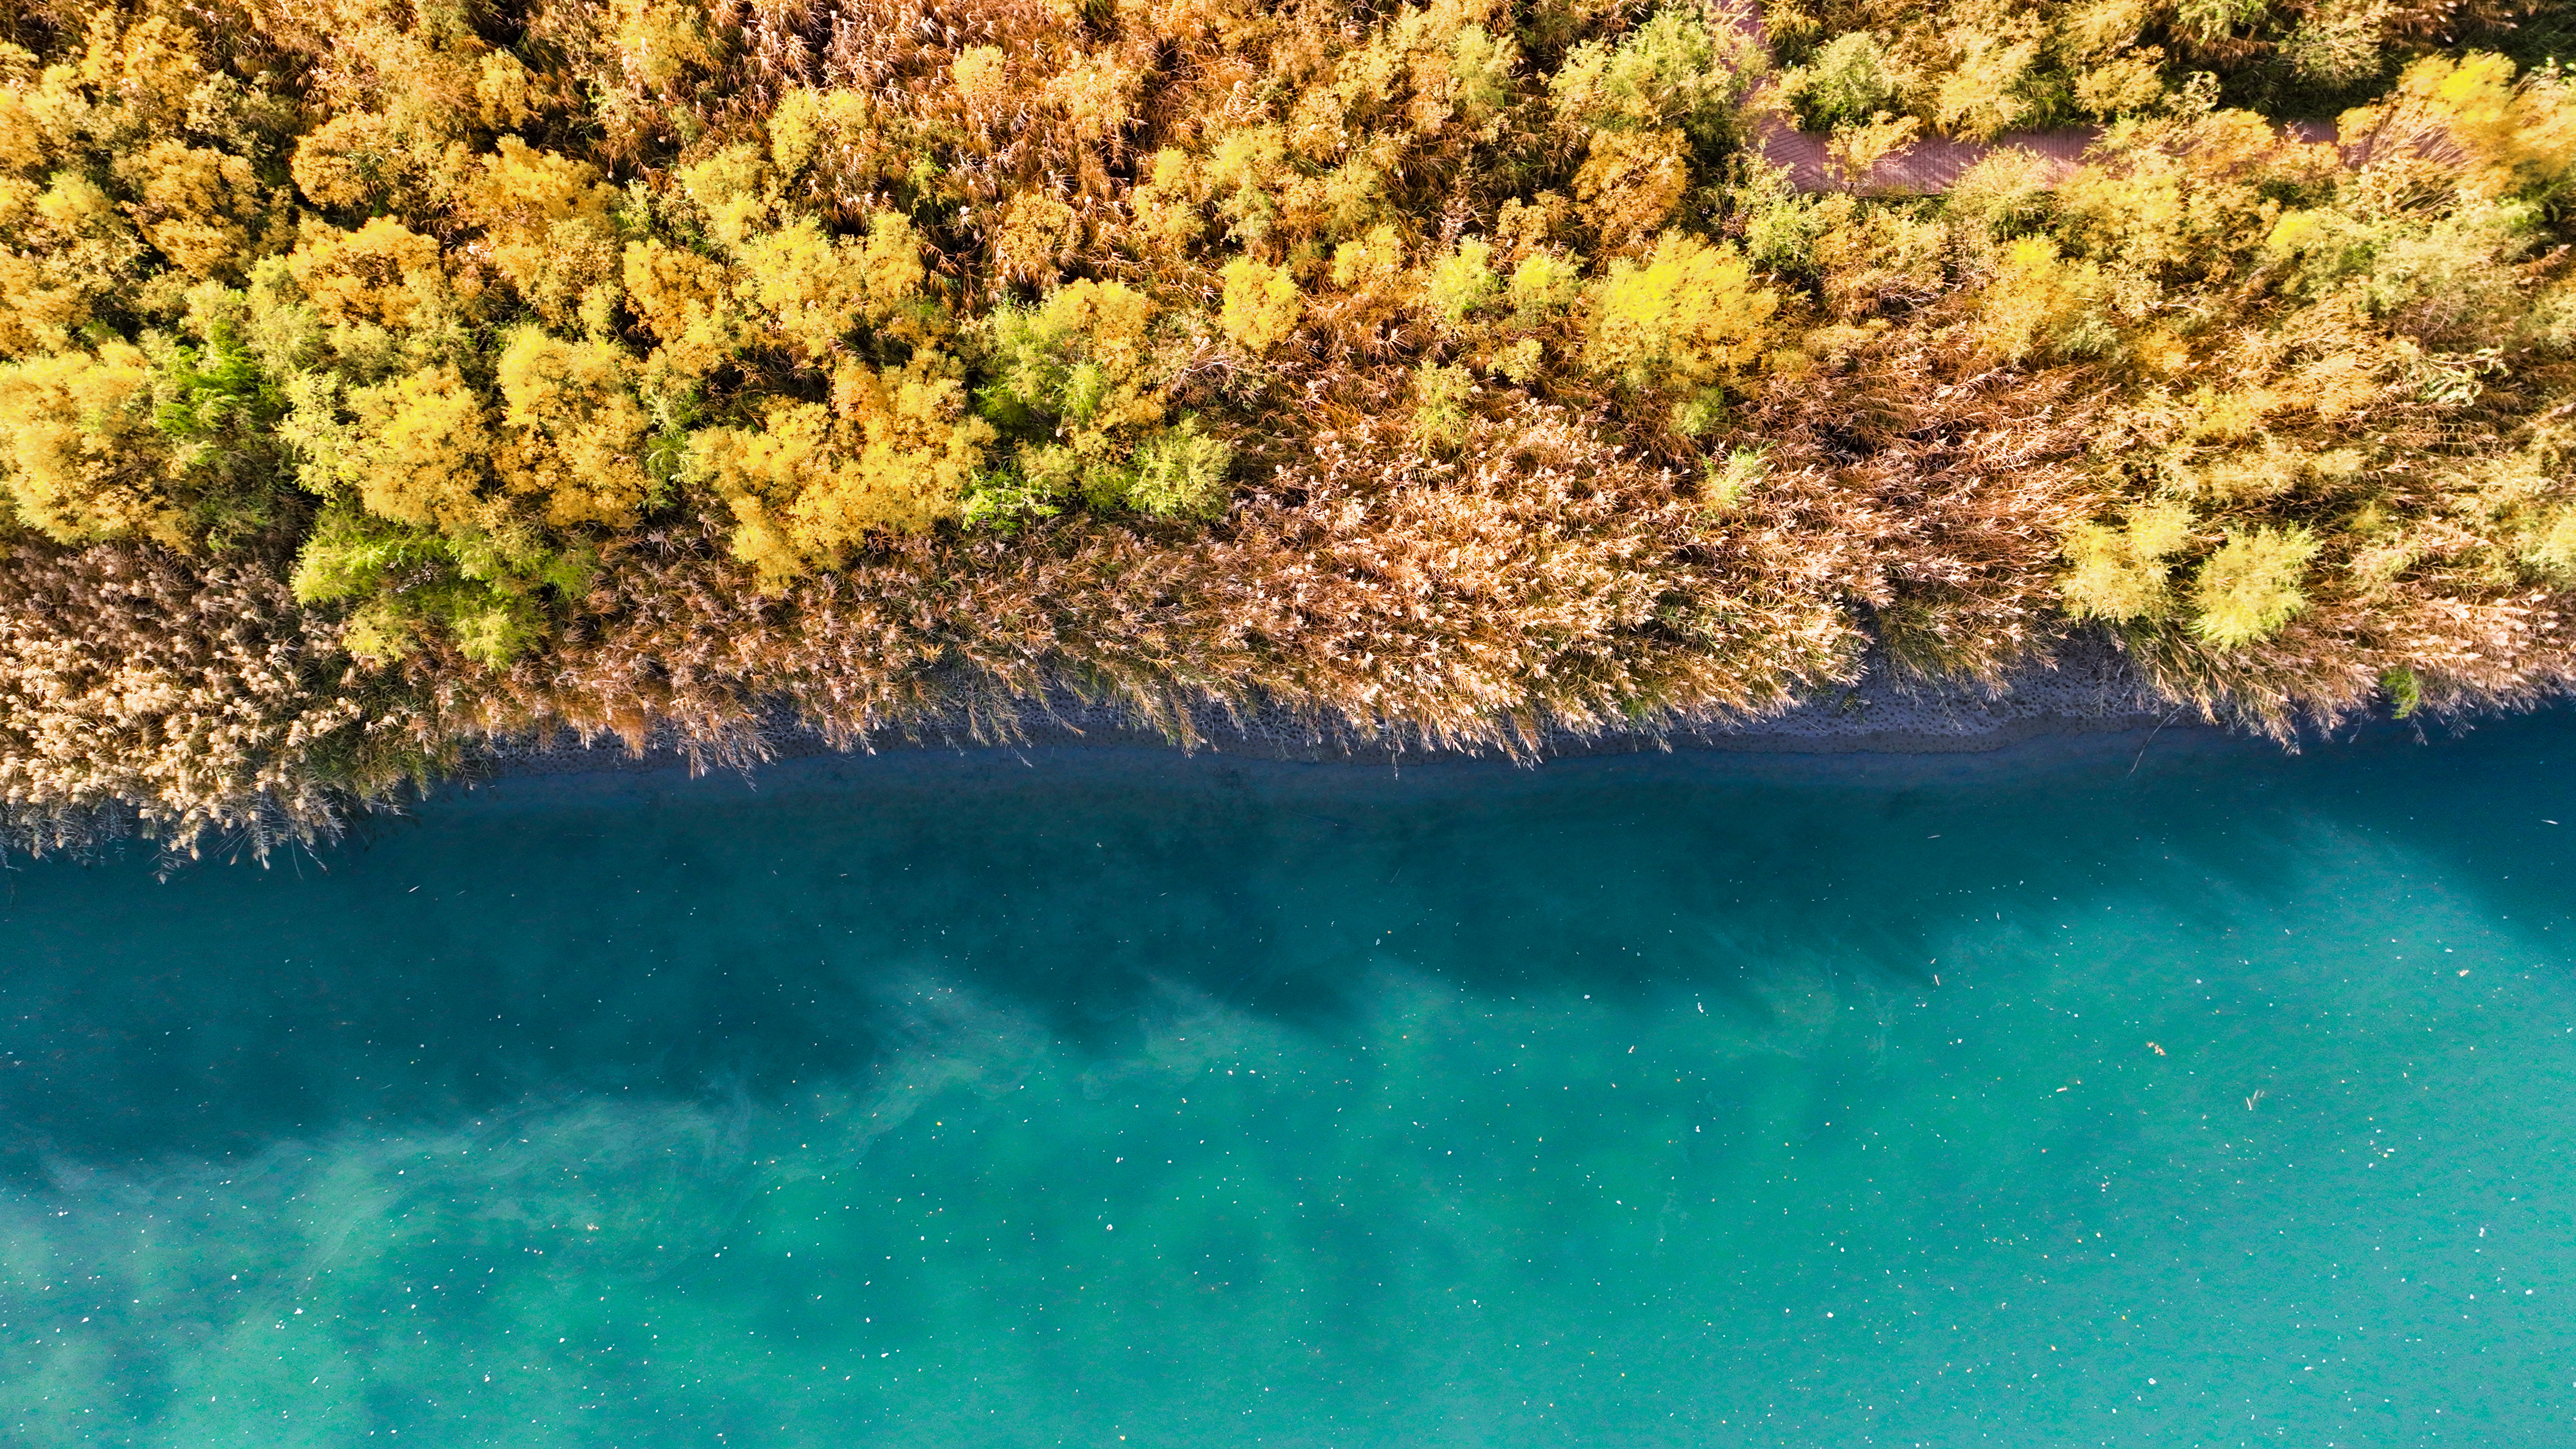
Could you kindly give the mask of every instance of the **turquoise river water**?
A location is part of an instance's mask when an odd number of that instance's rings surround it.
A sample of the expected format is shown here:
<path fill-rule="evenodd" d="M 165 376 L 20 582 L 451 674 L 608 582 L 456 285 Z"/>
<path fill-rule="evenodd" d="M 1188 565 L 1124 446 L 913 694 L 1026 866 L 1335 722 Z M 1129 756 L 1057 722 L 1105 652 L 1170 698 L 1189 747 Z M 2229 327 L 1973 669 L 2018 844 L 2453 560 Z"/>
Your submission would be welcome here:
<path fill-rule="evenodd" d="M 2560 713 L 2425 744 L 2395 732 L 2302 753 L 2179 733 L 1936 760 L 1652 756 L 1547 765 L 1295 766 L 1124 750 L 922 753 L 779 766 L 755 782 L 632 773 L 455 791 L 320 856 L 152 876 L 145 854 L 0 874 L 0 1445 L 554 1446 L 2561 1445 L 2576 1443 L 2576 1161 L 2571 1161 L 2576 718 Z"/>

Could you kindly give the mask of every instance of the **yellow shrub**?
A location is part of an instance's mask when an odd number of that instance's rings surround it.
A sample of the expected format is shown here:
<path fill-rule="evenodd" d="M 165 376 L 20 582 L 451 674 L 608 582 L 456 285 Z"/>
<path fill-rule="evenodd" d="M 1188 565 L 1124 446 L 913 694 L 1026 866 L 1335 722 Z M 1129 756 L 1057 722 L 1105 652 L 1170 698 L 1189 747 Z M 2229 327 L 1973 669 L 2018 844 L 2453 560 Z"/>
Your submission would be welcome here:
<path fill-rule="evenodd" d="M 202 278 L 233 271 L 243 259 L 251 240 L 250 222 L 259 219 L 266 200 L 250 159 L 209 148 L 191 147 L 174 140 L 160 140 L 142 152 L 126 168 L 142 201 L 135 211 L 144 237 L 177 267 L 190 276 Z"/>
<path fill-rule="evenodd" d="M 290 160 L 291 177 L 306 200 L 317 206 L 358 209 L 393 188 L 405 163 L 384 116 L 368 112 L 352 112 L 330 118 L 298 141 Z"/>
<path fill-rule="evenodd" d="M 115 230 L 120 219 L 113 199 L 93 181 L 76 172 L 66 171 L 55 174 L 32 207 L 44 226 L 66 240 Z"/>
<path fill-rule="evenodd" d="M 625 73 L 633 82 L 656 92 L 677 85 L 695 69 L 715 63 L 716 49 L 698 6 L 674 0 L 606 0 L 607 36 Z"/>
<path fill-rule="evenodd" d="M 1043 191 L 1032 189 L 1011 196 L 1003 205 L 994 232 L 992 251 L 995 269 L 1004 279 L 1039 286 L 1056 279 L 1079 234 L 1079 216 L 1070 204 Z"/>
<path fill-rule="evenodd" d="M 2100 271 L 2091 262 L 2069 262 L 2060 257 L 2055 243 L 2043 238 L 2027 238 L 2011 243 L 1980 298 L 1974 332 L 1987 350 L 2005 361 L 2020 362 L 2042 349 L 2067 343 L 2104 287 Z"/>
<path fill-rule="evenodd" d="M 2307 529 L 2283 529 L 2265 526 L 2248 533 L 2229 532 L 2228 541 L 2202 565 L 2195 579 L 2192 600 L 2197 612 L 2191 627 L 2201 638 L 2221 647 L 2238 647 L 2272 637 L 2309 605 L 2302 585 L 2308 564 L 2320 546 Z"/>
<path fill-rule="evenodd" d="M 1570 203 L 1566 197 L 1554 191 L 1542 191 L 1526 202 L 1518 198 L 1506 200 L 1496 212 L 1493 233 L 1500 255 L 1516 262 L 1545 246 L 1553 235 L 1561 231 L 1570 214 Z"/>
<path fill-rule="evenodd" d="M 630 303 L 644 327 L 659 344 L 651 360 L 653 369 L 692 382 L 712 371 L 741 344 L 747 323 L 733 299 L 725 267 L 696 254 L 658 241 L 629 242 L 624 252 L 623 285 Z"/>
<path fill-rule="evenodd" d="M 1150 298 L 1123 283 L 1081 280 L 1050 294 L 1039 315 L 1050 332 L 1079 339 L 1078 350 L 1083 359 L 1100 368 L 1112 384 L 1131 385 L 1145 381 L 1148 329 L 1155 311 Z"/>
<path fill-rule="evenodd" d="M 16 89 L 0 87 L 0 171 L 35 171 L 45 163 L 46 150 L 36 116 Z"/>
<path fill-rule="evenodd" d="M 871 323 L 882 327 L 895 320 L 906 307 L 920 298 L 927 273 L 921 257 L 925 244 L 910 219 L 900 212 L 880 210 L 872 214 L 863 251 L 865 315 Z M 907 335 L 905 340 L 922 341 L 924 335 Z"/>
<path fill-rule="evenodd" d="M 164 452 L 150 424 L 152 371 L 143 353 L 127 344 L 109 343 L 95 354 L 76 352 L 38 357 L 0 369 L 0 474 L 20 519 L 62 543 L 84 543 L 167 530 L 168 502 L 159 495 L 157 464 Z"/>
<path fill-rule="evenodd" d="M 608 212 L 614 193 L 600 181 L 596 166 L 529 147 L 519 136 L 503 136 L 482 163 L 483 174 L 467 192 L 461 211 L 484 231 L 483 253 L 521 295 L 559 322 L 578 293 L 615 272 Z"/>
<path fill-rule="evenodd" d="M 2542 526 L 2533 531 L 2526 544 L 2525 557 L 2535 568 L 2554 581 L 2563 584 L 2576 584 L 2576 507 L 2563 507 L 2550 516 Z"/>
<path fill-rule="evenodd" d="M 1888 112 L 1878 111 L 1865 122 L 1836 127 L 1828 140 L 1828 157 L 1847 189 L 1866 190 L 1879 163 L 1912 143 L 1920 129 L 1920 119 L 1911 116 L 1893 117 Z"/>
<path fill-rule="evenodd" d="M 71 327 L 86 319 L 87 310 L 76 290 L 59 285 L 38 260 L 0 252 L 0 356 L 17 357 L 69 348 Z"/>
<path fill-rule="evenodd" d="M 935 342 L 944 331 L 925 304 L 921 238 L 905 216 L 878 211 L 864 240 L 828 236 L 814 218 L 799 218 L 779 230 L 747 233 L 739 241 L 737 266 L 728 268 L 656 243 L 629 244 L 626 277 L 638 311 L 678 360 L 697 372 L 746 340 L 750 326 L 759 325 L 801 365 L 829 369 L 852 332 L 864 324 L 914 346 Z"/>
<path fill-rule="evenodd" d="M 2094 64 L 2079 75 L 2074 84 L 2074 99 L 2079 109 L 2106 120 L 2125 114 L 2148 110 L 2163 100 L 2165 89 L 2161 73 L 2164 57 L 2160 48 L 2148 47 Z"/>
<path fill-rule="evenodd" d="M 1262 125 L 1226 131 L 1219 135 L 1204 164 L 1204 178 L 1221 214 L 1227 218 L 1236 237 L 1254 243 L 1267 235 L 1278 207 L 1273 198 L 1287 172 L 1285 134 L 1277 125 Z"/>
<path fill-rule="evenodd" d="M 433 238 L 414 233 L 392 217 L 373 217 L 353 233 L 311 225 L 288 259 L 289 270 L 324 321 L 334 325 L 369 323 L 399 330 L 445 289 L 439 246 Z"/>
<path fill-rule="evenodd" d="M 2285 493 L 2317 473 L 2316 461 L 2298 447 L 2268 438 L 2260 446 L 2237 449 L 2197 465 L 2191 469 L 2201 495 L 2219 504 L 2241 504 L 2257 502 Z"/>
<path fill-rule="evenodd" d="M 1034 500 L 1079 491 L 1108 506 L 1125 500 L 1138 475 L 1133 465 L 1140 432 L 1164 421 L 1166 404 L 1150 352 L 1151 298 L 1124 283 L 1085 280 L 1056 290 L 1036 309 L 1001 308 L 987 321 L 987 365 L 994 377 L 981 394 L 987 415 L 1025 435 L 1013 458 L 1017 482 Z"/>
<path fill-rule="evenodd" d="M 597 341 L 566 341 L 530 327 L 517 334 L 498 362 L 498 381 L 505 402 L 503 440 L 494 460 L 503 484 L 513 492 L 537 495 L 544 501 L 546 521 L 557 527 L 592 523 L 619 530 L 633 525 L 653 483 L 640 461 L 652 421 L 628 388 L 628 360 L 617 348 Z"/>
<path fill-rule="evenodd" d="M 1551 101 L 1560 125 L 1581 133 L 1680 130 L 1703 145 L 1726 136 L 1733 122 L 1732 110 L 1764 68 L 1745 34 L 1731 26 L 1710 27 L 1711 12 L 1699 5 L 1666 5 L 1636 24 L 1615 45 L 1594 39 L 1573 47 L 1550 82 Z"/>
<path fill-rule="evenodd" d="M 1141 74 L 1124 67 L 1111 51 L 1103 50 L 1049 78 L 1040 96 L 1041 105 L 1063 117 L 1067 133 L 1079 144 L 1094 146 L 1109 144 L 1126 131 L 1134 119 L 1131 92 L 1140 87 Z"/>
<path fill-rule="evenodd" d="M 1492 247 L 1479 238 L 1461 238 L 1450 253 L 1436 260 L 1428 269 L 1423 286 L 1424 302 L 1432 313 L 1453 329 L 1466 326 L 1471 316 L 1489 304 L 1499 291 L 1499 282 L 1492 269 Z"/>
<path fill-rule="evenodd" d="M 825 236 L 818 224 L 807 218 L 786 229 L 747 239 L 742 246 L 740 270 L 748 297 L 766 313 L 773 332 L 797 361 L 807 366 L 827 366 L 847 336 L 870 311 L 869 274 L 864 245 Z"/>
<path fill-rule="evenodd" d="M 506 50 L 495 50 L 481 57 L 473 87 L 477 103 L 476 117 L 487 127 L 504 130 L 522 125 L 531 115 L 535 78 L 520 59 Z"/>
<path fill-rule="evenodd" d="M 120 30 L 116 13 L 103 7 L 90 15 L 88 44 L 76 69 L 79 83 L 118 108 L 129 135 L 112 139 L 139 140 L 148 134 L 172 131 L 187 115 L 190 103 L 207 77 L 195 33 L 164 15 L 150 15 Z"/>
<path fill-rule="evenodd" d="M 2279 144 L 2270 122 L 2249 113 L 2231 110 L 2198 120 L 2182 143 L 2193 148 L 2188 163 L 2165 151 L 2131 151 L 2114 162 L 2082 167 L 2058 187 L 2058 201 L 2067 223 L 2058 230 L 2070 250 L 2097 258 L 2138 278 L 2171 279 L 2230 267 L 2261 242 L 2274 223 L 2274 204 L 2243 174 Z"/>
<path fill-rule="evenodd" d="M 2191 520 L 2188 510 L 2175 504 L 2149 504 L 2135 510 L 2124 528 L 2091 523 L 2079 525 L 2067 535 L 2062 551 L 2070 567 L 2059 582 L 2068 613 L 2077 618 L 2100 618 L 2118 621 L 2161 619 L 2169 611 L 2168 560 L 2189 545 Z"/>
<path fill-rule="evenodd" d="M 2300 370 L 2289 396 L 2312 409 L 2320 420 L 2332 422 L 2363 413 L 2387 391 L 2379 349 L 2365 344 L 2345 347 L 2311 361 Z"/>
<path fill-rule="evenodd" d="M 995 433 L 965 410 L 965 393 L 953 360 L 923 352 L 898 371 L 845 362 L 836 375 L 831 406 L 777 399 L 764 401 L 757 427 L 704 429 L 691 438 L 690 472 L 726 502 L 737 520 L 733 550 L 773 585 L 831 562 L 874 531 L 916 532 L 956 513 Z"/>
<path fill-rule="evenodd" d="M 1864 205 L 1848 194 L 1824 198 L 1811 212 L 1808 224 L 1814 228 L 1809 248 L 1827 300 L 1838 315 L 1879 320 L 1872 315 L 1888 305 L 1917 304 L 1949 288 L 1948 264 L 1952 250 L 1949 229 L 1936 220 L 1901 207 Z"/>
<path fill-rule="evenodd" d="M 1248 257 L 1237 257 L 1222 268 L 1223 302 L 1219 323 L 1227 335 L 1254 353 L 1265 353 L 1292 336 L 1304 311 L 1304 300 L 1293 275 L 1283 268 L 1268 265 Z"/>
<path fill-rule="evenodd" d="M 2261 435 L 2266 417 L 2283 405 L 2283 397 L 2271 389 L 2260 385 L 2224 390 L 2203 385 L 2190 396 L 2184 420 L 2184 435 L 2195 441 L 2241 442 Z"/>
<path fill-rule="evenodd" d="M 1477 392 L 1472 376 L 1465 368 L 1424 363 L 1416 369 L 1413 385 L 1414 411 L 1409 430 L 1419 444 L 1429 449 L 1451 448 L 1464 439 L 1469 418 L 1467 406 Z"/>
<path fill-rule="evenodd" d="M 1121 283 L 1083 280 L 1052 293 L 1038 315 L 1039 328 L 1072 363 L 1053 406 L 1079 451 L 1099 452 L 1109 448 L 1108 434 L 1162 422 L 1165 412 L 1148 364 L 1148 329 L 1154 311 L 1150 298 Z"/>
<path fill-rule="evenodd" d="M 361 502 L 371 513 L 400 522 L 449 530 L 473 525 L 481 515 L 479 492 L 489 464 L 492 439 L 484 423 L 485 402 L 461 379 L 454 365 L 442 365 L 420 369 L 392 383 L 353 391 L 349 402 L 357 418 L 356 444 L 350 457 Z"/>
<path fill-rule="evenodd" d="M 2448 144 L 2465 150 L 2478 165 L 2468 179 L 2471 189 L 2498 196 L 2528 182 L 2554 182 L 2576 167 L 2576 89 L 2554 71 L 2539 71 L 2517 83 L 2513 61 L 2498 55 L 2472 52 L 2464 57 L 2428 56 L 2407 67 L 2393 96 L 2379 104 L 2347 112 L 2340 123 L 2345 136 L 2380 135 L 2374 156 L 2404 161 L 2417 146 Z"/>
<path fill-rule="evenodd" d="M 809 483 L 789 509 L 795 539 L 812 554 L 831 555 L 876 529 L 917 531 L 954 513 L 995 432 L 966 411 L 966 392 L 950 358 L 917 353 L 899 372 L 891 368 L 864 378 L 855 390 L 836 386 L 835 407 L 857 428 L 862 441 L 855 467 Z"/>
<path fill-rule="evenodd" d="M 1418 278 L 1407 266 L 1408 251 L 1401 231 L 1395 225 L 1383 223 L 1370 227 L 1362 237 L 1340 243 L 1333 252 L 1328 275 L 1332 285 L 1344 295 L 1335 299 L 1334 322 L 1341 328 L 1364 334 L 1414 305 L 1413 285 Z"/>
<path fill-rule="evenodd" d="M 1807 131 L 1828 130 L 1859 121 L 1896 103 L 1913 79 L 1890 64 L 1891 58 L 1877 33 L 1854 30 L 1838 36 L 1815 51 L 1806 65 L 1791 68 L 1779 77 L 1776 91 Z"/>
<path fill-rule="evenodd" d="M 2281 47 L 2294 73 L 2338 87 L 2378 77 L 2387 63 L 2379 32 L 2390 18 L 2385 0 L 2345 0 L 2318 6 L 2307 13 Z"/>
<path fill-rule="evenodd" d="M 2158 18 L 2162 7 L 2153 0 L 2088 0 L 2065 20 L 2062 35 L 2072 54 L 2087 59 L 2117 53 L 2135 44 L 2145 26 Z"/>
<path fill-rule="evenodd" d="M 1489 137 L 1494 133 L 1499 115 L 1510 102 L 1513 76 L 1521 59 L 1516 42 L 1507 35 L 1498 38 L 1483 24 L 1471 23 L 1461 26 L 1449 42 L 1447 59 L 1452 80 L 1449 98 L 1466 125 Z"/>
<path fill-rule="evenodd" d="M 1597 231 L 1603 252 L 1623 252 L 1655 233 L 1679 204 L 1690 184 L 1686 136 L 1678 129 L 1650 131 L 1601 131 L 1590 137 L 1588 157 L 1573 180 L 1581 215 Z"/>
<path fill-rule="evenodd" d="M 961 100 L 971 107 L 999 105 L 1008 92 L 1007 58 L 1000 47 L 989 45 L 974 45 L 961 50 L 951 65 L 951 78 Z"/>
<path fill-rule="evenodd" d="M 1988 138 L 2004 133 L 2023 117 L 2028 107 L 2016 91 L 2040 56 L 2041 42 L 2037 35 L 2008 36 L 1972 29 L 1954 41 L 1960 56 L 1958 64 L 1937 86 L 1936 119 L 1945 130 Z"/>
<path fill-rule="evenodd" d="M 1616 375 L 1631 387 L 1692 391 L 1716 382 L 1757 359 L 1767 346 L 1768 324 L 1780 305 L 1777 293 L 1755 284 L 1751 268 L 1730 243 L 1713 246 L 1683 232 L 1666 232 L 1643 264 L 1620 259 L 1596 289 L 1591 316 L 1587 320 L 1583 360 L 1596 373 Z"/>
<path fill-rule="evenodd" d="M 1548 251 L 1533 251 L 1523 258 L 1509 279 L 1507 293 L 1517 321 L 1523 326 L 1536 325 L 1555 317 L 1580 298 L 1582 287 L 1580 270 L 1572 263 Z"/>
<path fill-rule="evenodd" d="M 751 146 L 739 144 L 677 169 L 674 175 L 679 190 L 706 217 L 707 231 L 725 247 L 736 247 L 771 222 L 777 197 L 769 184 L 767 161 Z"/>
<path fill-rule="evenodd" d="M 1146 178 L 1131 190 L 1126 201 L 1134 222 L 1128 230 L 1132 241 L 1150 254 L 1176 255 L 1204 234 L 1205 222 L 1200 209 L 1204 196 L 1189 153 L 1168 147 L 1155 152 Z"/>

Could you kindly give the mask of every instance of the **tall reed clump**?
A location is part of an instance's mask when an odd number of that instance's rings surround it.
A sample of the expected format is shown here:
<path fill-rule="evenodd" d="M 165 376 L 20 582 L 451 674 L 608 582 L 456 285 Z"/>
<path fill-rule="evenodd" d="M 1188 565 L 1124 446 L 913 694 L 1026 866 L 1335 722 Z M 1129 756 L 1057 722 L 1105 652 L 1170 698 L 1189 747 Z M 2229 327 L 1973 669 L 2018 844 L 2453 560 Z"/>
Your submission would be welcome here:
<path fill-rule="evenodd" d="M 336 623 L 297 607 L 287 588 L 254 560 L 195 565 L 146 546 L 105 545 L 74 553 L 20 553 L 0 573 L 0 845 L 39 851 L 78 847 L 138 831 L 190 855 L 212 843 L 264 857 L 275 845 L 334 837 L 349 809 L 422 775 L 454 748 L 413 711 L 351 677 Z"/>

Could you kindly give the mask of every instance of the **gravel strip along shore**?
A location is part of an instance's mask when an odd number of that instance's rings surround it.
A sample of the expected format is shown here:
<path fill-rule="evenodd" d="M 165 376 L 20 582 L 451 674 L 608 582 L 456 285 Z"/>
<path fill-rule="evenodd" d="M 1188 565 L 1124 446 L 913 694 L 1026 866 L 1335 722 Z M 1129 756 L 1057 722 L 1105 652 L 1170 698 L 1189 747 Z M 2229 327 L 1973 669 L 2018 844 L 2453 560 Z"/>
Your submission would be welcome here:
<path fill-rule="evenodd" d="M 2061 648 L 2054 667 L 2031 667 L 1992 693 L 1957 683 L 1926 684 L 1904 680 L 1874 657 L 1858 684 L 1817 694 L 1780 713 L 1757 719 L 1582 735 L 1553 731 L 1527 756 L 1539 759 L 1683 749 L 1789 754 L 1928 754 L 1985 752 L 2044 737 L 2214 728 L 2150 698 L 2116 650 L 2099 641 L 2078 639 Z M 1210 705 L 1194 717 L 1201 740 L 1189 749 L 1210 754 L 1286 760 L 1367 762 L 1502 757 L 1499 748 L 1442 747 L 1367 735 L 1344 724 L 1321 724 L 1276 708 L 1238 718 Z M 1013 739 L 978 738 L 962 715 L 908 732 L 887 728 L 852 748 L 858 751 L 1081 745 L 1182 748 L 1114 705 L 1087 703 L 1068 692 L 1027 707 Z M 472 754 L 467 777 L 670 768 L 688 760 L 676 741 L 634 755 L 613 739 L 585 745 L 565 737 L 552 742 L 498 741 Z M 784 716 L 764 734 L 769 759 L 784 760 L 836 753 L 823 735 Z"/>

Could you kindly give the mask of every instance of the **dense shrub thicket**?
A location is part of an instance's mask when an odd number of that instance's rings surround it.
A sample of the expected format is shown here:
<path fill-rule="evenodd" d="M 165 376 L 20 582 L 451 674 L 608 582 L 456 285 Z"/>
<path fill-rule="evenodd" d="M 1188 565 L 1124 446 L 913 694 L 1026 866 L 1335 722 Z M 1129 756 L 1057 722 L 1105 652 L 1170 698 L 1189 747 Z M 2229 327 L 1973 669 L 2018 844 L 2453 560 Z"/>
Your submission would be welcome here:
<path fill-rule="evenodd" d="M 1759 711 L 1854 672 L 1867 640 L 1919 673 L 1992 679 L 2081 628 L 2108 630 L 2172 699 L 2276 731 L 2388 701 L 2405 710 L 2525 701 L 2566 685 L 2576 577 L 2576 279 L 2569 272 L 2576 91 L 2509 4 L 1774 3 L 1779 70 L 1750 11 L 1592 0 L 754 0 L 0 2 L 0 795 L 24 835 L 66 840 L 120 801 L 175 839 L 327 828 L 345 802 L 441 766 L 475 736 L 567 728 L 756 753 L 757 723 L 783 707 L 838 738 L 956 718 L 1001 730 L 1048 688 L 1073 686 L 1185 734 L 1193 706 L 1270 704 L 1426 743 L 1519 745 L 1540 733 Z M 2090 117 L 2105 129 L 2076 169 L 2002 149 L 1938 198 L 1797 192 L 1755 141 L 1785 115 L 1863 157 L 1920 130 L 1972 137 Z M 2339 146 L 2279 124 L 2322 96 L 2344 104 Z"/>
<path fill-rule="evenodd" d="M 2126 116 L 2159 108 L 2198 75 L 2220 101 L 2286 119 L 2331 120 L 2341 109 L 2374 99 L 2400 69 L 2417 59 L 2473 47 L 2543 62 L 2576 39 L 2563 7 L 2532 0 L 1942 0 L 1929 4 L 1887 0 L 1770 0 L 1763 10 L 1783 63 L 1783 96 L 1809 127 L 1821 130 L 1886 114 L 1951 134 L 1983 136 Z"/>

